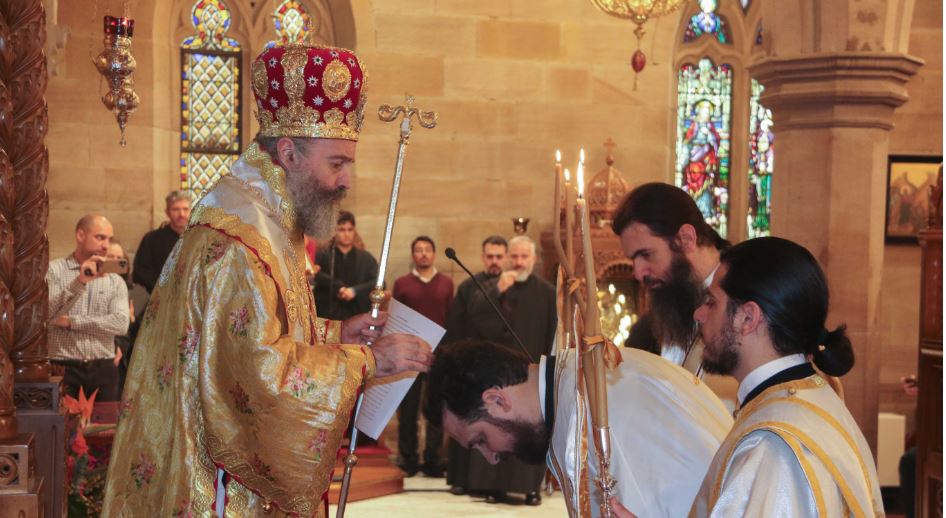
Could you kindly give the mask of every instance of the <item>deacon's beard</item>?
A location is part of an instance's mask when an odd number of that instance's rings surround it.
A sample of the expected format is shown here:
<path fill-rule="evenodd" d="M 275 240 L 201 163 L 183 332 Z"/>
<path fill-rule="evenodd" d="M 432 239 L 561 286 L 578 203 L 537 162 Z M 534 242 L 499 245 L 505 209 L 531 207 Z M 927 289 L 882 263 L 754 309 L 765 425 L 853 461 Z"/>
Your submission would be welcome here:
<path fill-rule="evenodd" d="M 311 180 L 309 176 L 301 172 L 287 171 L 286 180 L 286 185 L 289 197 L 295 208 L 296 224 L 296 230 L 316 239 L 321 240 L 327 239 L 334 233 L 338 209 L 340 202 L 347 194 L 347 190 L 343 187 L 332 190 L 324 189 L 319 182 Z"/>
<path fill-rule="evenodd" d="M 686 347 L 694 337 L 694 323 L 693 314 L 702 301 L 704 295 L 702 285 L 693 278 L 694 273 L 690 264 L 682 253 L 674 250 L 668 279 L 650 288 L 650 313 L 655 336 L 660 340 L 662 345 L 675 344 Z"/>
<path fill-rule="evenodd" d="M 524 421 L 518 421 L 499 419 L 486 415 L 482 419 L 487 422 L 493 424 L 502 430 L 511 434 L 513 441 L 513 449 L 512 454 L 527 464 L 540 465 L 545 463 L 550 441 L 550 433 L 543 421 L 532 423 Z"/>
<path fill-rule="evenodd" d="M 731 315 L 727 315 L 728 319 L 730 320 L 717 338 L 708 342 L 704 340 L 704 346 L 702 362 L 702 367 L 707 373 L 722 375 L 730 375 L 735 369 L 739 360 L 739 350 L 736 341 L 736 334 L 735 327 L 731 320 Z M 711 359 L 710 354 L 714 355 Z"/>

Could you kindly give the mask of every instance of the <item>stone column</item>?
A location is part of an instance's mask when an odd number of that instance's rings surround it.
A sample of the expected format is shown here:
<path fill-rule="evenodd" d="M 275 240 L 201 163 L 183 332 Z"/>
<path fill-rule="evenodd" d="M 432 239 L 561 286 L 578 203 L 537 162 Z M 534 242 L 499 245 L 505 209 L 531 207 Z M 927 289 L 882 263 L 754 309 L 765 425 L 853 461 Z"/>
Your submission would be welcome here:
<path fill-rule="evenodd" d="M 824 266 L 831 289 L 831 311 L 828 318 L 828 329 L 846 322 L 856 356 L 855 368 L 843 378 L 846 402 L 872 447 L 876 450 L 879 368 L 881 340 L 878 312 L 883 263 L 888 143 L 894 110 L 908 100 L 905 84 L 923 63 L 919 59 L 897 53 L 838 51 L 767 57 L 749 67 L 753 75 L 766 86 L 761 101 L 773 110 L 778 151 L 778 172 L 773 178 L 773 235 L 789 238 L 808 247 Z"/>

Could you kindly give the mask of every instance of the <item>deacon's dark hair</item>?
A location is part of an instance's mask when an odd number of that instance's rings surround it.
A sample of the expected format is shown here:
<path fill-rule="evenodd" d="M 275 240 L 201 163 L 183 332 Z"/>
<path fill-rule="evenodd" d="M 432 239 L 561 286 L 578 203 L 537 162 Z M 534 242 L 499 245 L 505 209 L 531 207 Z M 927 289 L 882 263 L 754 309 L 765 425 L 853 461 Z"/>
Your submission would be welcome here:
<path fill-rule="evenodd" d="M 713 246 L 719 250 L 725 249 L 731 244 L 719 235 L 704 219 L 702 214 L 693 199 L 681 189 L 665 183 L 648 183 L 639 186 L 626 195 L 614 215 L 611 229 L 619 236 L 629 226 L 634 223 L 645 224 L 653 234 L 671 242 L 683 224 L 689 224 L 695 227 L 698 245 Z"/>
<path fill-rule="evenodd" d="M 415 245 L 419 242 L 425 242 L 429 243 L 434 251 L 436 251 L 436 247 L 434 241 L 430 237 L 425 235 L 422 235 L 417 237 L 412 241 L 411 246 L 411 252 L 413 252 Z"/>
<path fill-rule="evenodd" d="M 493 387 L 505 387 L 524 383 L 528 377 L 529 359 L 522 353 L 489 341 L 470 339 L 443 346 L 436 351 L 433 363 L 427 375 L 427 386 L 423 412 L 428 422 L 437 427 L 442 427 L 443 410 L 447 409 L 464 421 L 474 421 L 485 416 L 486 412 L 482 398 L 483 391 Z"/>
<path fill-rule="evenodd" d="M 501 236 L 497 235 L 491 235 L 482 242 L 481 249 L 484 249 L 487 244 L 503 246 L 503 247 L 508 249 L 508 244 L 505 238 Z"/>
<path fill-rule="evenodd" d="M 355 216 L 351 212 L 344 210 L 340 210 L 338 214 L 337 225 L 340 225 L 344 223 L 350 223 L 353 227 L 356 226 L 355 220 Z"/>
<path fill-rule="evenodd" d="M 817 261 L 807 249 L 789 240 L 773 237 L 763 237 L 745 241 L 726 250 L 721 254 L 720 261 L 728 269 L 719 284 L 730 299 L 730 307 L 751 301 L 759 305 L 766 318 L 768 331 L 777 352 L 783 356 L 798 353 L 811 354 L 816 366 L 827 375 L 840 376 L 848 372 L 854 364 L 854 356 L 851 343 L 843 324 L 829 332 L 825 328 L 829 299 L 829 290 L 825 276 Z"/>

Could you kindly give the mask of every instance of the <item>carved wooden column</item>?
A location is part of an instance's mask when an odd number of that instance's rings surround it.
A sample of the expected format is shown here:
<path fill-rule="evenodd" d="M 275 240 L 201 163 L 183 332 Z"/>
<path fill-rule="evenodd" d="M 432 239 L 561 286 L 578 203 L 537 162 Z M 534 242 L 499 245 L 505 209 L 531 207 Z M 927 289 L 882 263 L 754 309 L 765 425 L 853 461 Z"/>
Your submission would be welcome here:
<path fill-rule="evenodd" d="M 41 0 L 4 1 L 5 12 L 10 28 L 10 40 L 13 58 L 4 81 L 12 92 L 13 106 L 12 135 L 1 143 L 7 151 L 15 171 L 16 205 L 14 216 L 14 236 L 16 260 L 13 291 L 15 308 L 15 336 L 13 356 L 17 380 L 45 380 L 51 375 L 46 353 L 46 328 L 48 297 L 45 275 L 48 268 L 48 241 L 46 235 L 46 225 L 48 217 L 48 198 L 45 188 L 48 171 L 48 153 L 44 142 L 48 125 L 45 95 L 47 79 L 45 53 L 45 13 Z"/>
<path fill-rule="evenodd" d="M 0 344 L 4 345 L 0 357 L 0 435 L 7 438 L 0 440 L 0 516 L 63 516 L 65 507 L 50 506 L 48 498 L 56 494 L 61 499 L 64 495 L 64 418 L 58 410 L 58 402 L 50 402 L 41 409 L 23 411 L 22 384 L 55 386 L 59 380 L 50 383 L 50 368 L 46 355 L 46 326 L 49 296 L 44 277 L 48 268 L 48 244 L 45 233 L 48 214 L 48 199 L 45 188 L 48 171 L 48 155 L 44 141 L 47 130 L 45 36 L 45 13 L 42 0 L 6 0 L 0 3 L 0 168 Z M 60 487 L 50 492 L 49 483 L 55 481 Z M 10 399 L 18 411 L 10 412 Z"/>
<path fill-rule="evenodd" d="M 916 495 L 916 517 L 942 517 L 943 499 L 943 286 L 943 178 L 941 165 L 936 186 L 931 189 L 929 228 L 919 232 L 919 240 L 922 248 L 919 355 L 918 366 L 917 439 L 917 468 L 915 481 Z"/>
<path fill-rule="evenodd" d="M 13 396 L 14 388 L 14 370 L 10 353 L 13 349 L 14 339 L 14 307 L 12 290 L 14 274 L 13 210 L 15 205 L 14 172 L 6 151 L 0 146 L 0 440 L 13 439 L 17 434 L 17 423 Z M 12 105 L 6 85 L 0 79 L 0 128 L 6 127 L 5 120 L 11 112 Z M 4 39 L 0 33 L 0 40 Z"/>

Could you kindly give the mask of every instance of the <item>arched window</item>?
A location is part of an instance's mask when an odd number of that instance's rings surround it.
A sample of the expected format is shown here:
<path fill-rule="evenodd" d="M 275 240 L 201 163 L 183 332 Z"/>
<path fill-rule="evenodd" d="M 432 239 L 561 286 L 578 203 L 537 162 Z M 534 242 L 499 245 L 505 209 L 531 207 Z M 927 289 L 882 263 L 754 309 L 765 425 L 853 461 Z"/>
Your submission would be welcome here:
<path fill-rule="evenodd" d="M 770 207 L 774 152 L 772 112 L 759 102 L 763 86 L 749 76 L 746 66 L 755 54 L 761 52 L 762 30 L 760 7 L 749 0 L 694 0 L 683 13 L 676 52 L 677 82 L 677 127 L 675 182 L 693 197 L 707 221 L 725 237 L 736 240 L 768 235 L 770 230 Z"/>
<path fill-rule="evenodd" d="M 273 15 L 273 23 L 277 39 L 267 43 L 266 47 L 270 48 L 277 45 L 303 44 L 309 42 L 310 32 L 312 28 L 310 15 L 298 0 L 284 0 L 276 9 Z"/>
<path fill-rule="evenodd" d="M 708 58 L 703 58 L 695 65 L 687 63 L 680 66 L 678 74 L 677 157 L 676 183 L 693 197 L 706 220 L 723 235 L 727 233 L 729 189 L 732 105 L 732 67 L 727 64 L 716 65 Z"/>
<path fill-rule="evenodd" d="M 232 15 L 223 0 L 198 0 L 192 7 L 191 20 L 195 34 L 184 39 L 181 44 L 181 73 L 182 81 L 180 177 L 182 188 L 198 193 L 209 187 L 219 176 L 228 172 L 231 164 L 241 153 L 241 45 L 226 35 L 231 25 Z"/>

